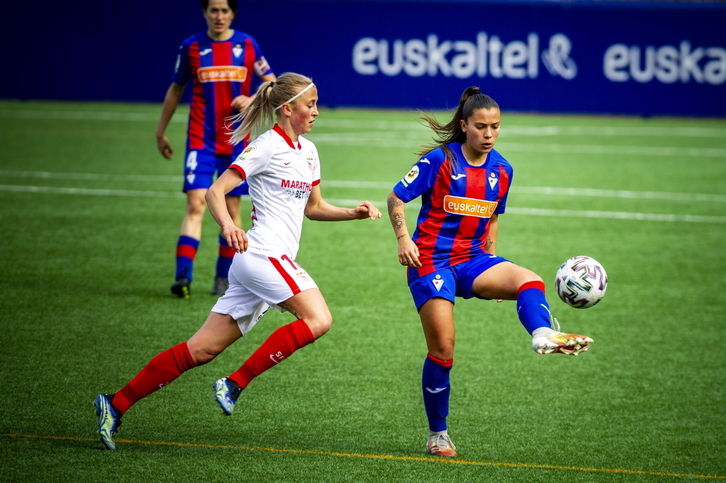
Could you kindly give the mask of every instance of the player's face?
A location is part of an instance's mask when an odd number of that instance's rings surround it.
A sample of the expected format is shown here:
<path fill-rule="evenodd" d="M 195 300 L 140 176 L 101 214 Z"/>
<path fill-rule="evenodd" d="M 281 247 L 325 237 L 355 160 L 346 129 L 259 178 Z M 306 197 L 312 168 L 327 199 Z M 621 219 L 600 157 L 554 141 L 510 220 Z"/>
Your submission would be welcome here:
<path fill-rule="evenodd" d="M 207 9 L 203 12 L 208 25 L 208 31 L 211 37 L 218 38 L 227 32 L 234 18 L 234 13 L 229 6 L 227 0 L 210 0 Z"/>
<path fill-rule="evenodd" d="M 492 150 L 500 132 L 500 111 L 497 107 L 492 109 L 480 109 L 474 110 L 472 114 L 466 121 L 462 120 L 461 125 L 462 131 L 466 133 L 466 141 L 470 148 L 480 154 L 487 154 Z"/>
<path fill-rule="evenodd" d="M 319 114 L 317 106 L 318 98 L 317 88 L 313 86 L 305 92 L 294 103 L 290 105 L 292 113 L 290 119 L 292 125 L 295 131 L 299 135 L 306 134 L 310 132 L 313 126 L 315 119 Z"/>

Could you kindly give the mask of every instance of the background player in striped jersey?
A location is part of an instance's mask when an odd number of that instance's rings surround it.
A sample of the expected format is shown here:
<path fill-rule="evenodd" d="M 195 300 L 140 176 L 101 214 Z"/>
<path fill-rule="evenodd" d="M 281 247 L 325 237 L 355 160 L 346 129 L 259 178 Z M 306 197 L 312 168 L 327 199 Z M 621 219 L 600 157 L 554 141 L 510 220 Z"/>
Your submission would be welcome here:
<path fill-rule="evenodd" d="M 229 131 L 225 119 L 246 108 L 251 100 L 250 93 L 254 74 L 262 81 L 272 81 L 276 78 L 254 38 L 230 27 L 237 12 L 237 0 L 202 0 L 201 4 L 208 27 L 208 31 L 191 36 L 182 43 L 171 84 L 166 94 L 156 134 L 158 149 L 165 158 L 171 159 L 173 151 L 165 131 L 181 99 L 186 83 L 192 79 L 192 93 L 184 165 L 184 191 L 187 195 L 186 209 L 177 243 L 175 283 L 171 287 L 171 292 L 181 298 L 188 298 L 193 277 L 193 262 L 201 240 L 203 216 L 206 210 L 205 194 L 217 175 L 221 174 L 244 148 L 244 141 L 233 145 L 229 143 Z M 227 276 L 234 252 L 220 233 L 215 279 L 212 294 L 223 295 L 228 285 Z M 226 198 L 227 208 L 240 227 L 240 195 L 246 194 L 246 184 L 231 191 Z"/>
<path fill-rule="evenodd" d="M 236 251 L 230 273 L 230 288 L 217 302 L 201 328 L 190 339 L 159 354 L 124 387 L 113 395 L 99 394 L 95 399 L 99 438 L 108 449 L 116 449 L 112 437 L 121 422 L 121 416 L 137 401 L 170 383 L 187 370 L 210 361 L 230 345 L 251 330 L 270 306 L 292 313 L 298 319 L 275 330 L 235 373 L 214 382 L 215 397 L 224 414 L 230 415 L 241 392 L 256 376 L 287 358 L 298 349 L 313 342 L 328 331 L 332 323 L 332 317 L 323 296 L 312 278 L 295 260 L 298 250 L 303 218 L 326 221 L 380 218 L 381 212 L 367 200 L 352 209 L 332 206 L 322 198 L 320 190 L 320 167 L 316 146 L 302 136 L 310 131 L 317 116 L 317 90 L 310 78 L 287 72 L 276 82 L 262 83 L 253 102 L 242 114 L 244 121 L 236 130 L 232 140 L 238 142 L 276 118 L 278 124 L 259 136 L 213 184 L 206 196 L 211 213 L 220 226 L 227 241 Z M 228 212 L 224 199 L 227 192 L 235 188 L 245 178 L 248 182 L 256 216 L 252 227 L 247 233 L 237 225 Z"/>
<path fill-rule="evenodd" d="M 444 126 L 424 113 L 424 119 L 438 136 L 436 146 L 418 153 L 422 157 L 394 188 L 388 199 L 388 211 L 398 242 L 398 261 L 407 268 L 409 287 L 421 320 L 428 350 L 423 368 L 422 385 L 424 404 L 429 423 L 428 453 L 455 457 L 456 450 L 447 433 L 450 387 L 449 374 L 453 364 L 455 333 L 453 310 L 455 297 L 506 300 L 516 300 L 518 318 L 532 337 L 533 349 L 540 354 L 559 352 L 569 355 L 587 351 L 593 341 L 585 336 L 561 333 L 551 317 L 542 279 L 533 272 L 496 255 L 499 214 L 504 213 L 513 173 L 511 165 L 493 148 L 500 130 L 500 109 L 496 102 L 475 86 L 465 90 L 452 120 Z M 405 220 L 405 203 L 421 196 L 422 202 L 416 229 L 411 239 Z"/>

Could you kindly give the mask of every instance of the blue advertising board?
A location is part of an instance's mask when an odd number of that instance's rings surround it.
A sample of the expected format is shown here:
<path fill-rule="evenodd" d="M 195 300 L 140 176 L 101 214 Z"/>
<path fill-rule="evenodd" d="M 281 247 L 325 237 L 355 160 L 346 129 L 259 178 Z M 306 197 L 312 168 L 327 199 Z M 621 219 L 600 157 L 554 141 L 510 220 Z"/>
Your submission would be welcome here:
<path fill-rule="evenodd" d="M 278 54 L 271 62 L 284 68 L 313 75 L 320 86 L 321 102 L 336 105 L 435 108 L 455 107 L 462 90 L 475 84 L 496 99 L 504 109 L 525 111 L 622 113 L 644 115 L 673 114 L 715 116 L 726 116 L 726 8 L 684 8 L 644 5 L 576 3 L 565 6 L 557 3 L 441 2 L 418 3 L 314 2 L 278 2 L 278 11 L 291 11 L 290 18 L 310 18 L 310 23 L 296 21 L 285 41 L 290 43 L 286 53 Z M 272 45 L 279 31 L 273 28 L 272 35 L 258 34 L 263 45 Z M 261 15 L 271 15 L 273 7 L 258 3 Z"/>
<path fill-rule="evenodd" d="M 496 99 L 504 110 L 651 115 L 726 116 L 726 4 L 643 2 L 622 2 L 374 1 L 259 0 L 242 2 L 234 27 L 255 36 L 276 74 L 291 70 L 311 76 L 319 87 L 321 105 L 435 109 L 454 107 L 463 89 L 474 84 Z M 75 23 L 83 23 L 84 16 L 109 20 L 99 38 L 89 39 L 56 16 L 43 27 L 49 36 L 25 40 L 24 46 L 44 53 L 44 68 L 53 78 L 5 77 L 0 84 L 0 97 L 30 99 L 107 100 L 161 102 L 170 81 L 177 48 L 183 39 L 206 28 L 197 2 L 162 1 L 145 3 L 135 0 L 124 2 L 101 2 L 88 11 L 74 5 L 59 7 Z M 26 58 L 11 52 L 11 60 L 21 67 Z M 60 51 L 51 39 L 64 41 Z"/>

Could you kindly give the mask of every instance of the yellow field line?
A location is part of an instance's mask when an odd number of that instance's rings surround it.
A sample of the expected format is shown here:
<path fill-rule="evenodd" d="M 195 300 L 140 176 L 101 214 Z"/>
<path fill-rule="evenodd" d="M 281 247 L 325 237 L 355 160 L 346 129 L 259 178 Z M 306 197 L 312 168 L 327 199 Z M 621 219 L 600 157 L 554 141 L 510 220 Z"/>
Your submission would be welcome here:
<path fill-rule="evenodd" d="M 116 443 L 142 444 L 149 445 L 188 447 L 231 449 L 250 451 L 257 451 L 346 457 L 351 458 L 383 459 L 398 461 L 416 461 L 464 465 L 514 467 L 519 468 L 549 469 L 577 471 L 651 475 L 657 476 L 717 479 L 726 479 L 726 476 L 712 475 L 687 474 L 618 469 L 561 466 L 553 465 L 528 464 L 497 462 L 486 462 L 455 459 L 366 454 L 289 449 L 205 444 L 115 439 Z M 0 436 L 14 438 L 27 438 L 57 440 L 86 441 L 99 441 L 94 438 L 16 434 L 0 434 Z"/>

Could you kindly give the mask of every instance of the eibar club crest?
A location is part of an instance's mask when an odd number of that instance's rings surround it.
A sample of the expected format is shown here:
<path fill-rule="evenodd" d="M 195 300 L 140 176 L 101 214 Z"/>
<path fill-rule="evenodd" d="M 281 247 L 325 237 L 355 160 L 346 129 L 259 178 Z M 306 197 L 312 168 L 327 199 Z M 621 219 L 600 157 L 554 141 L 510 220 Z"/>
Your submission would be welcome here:
<path fill-rule="evenodd" d="M 497 175 L 493 172 L 491 172 L 488 179 L 489 184 L 491 189 L 494 190 L 496 185 L 497 185 L 498 179 L 496 176 Z"/>
<path fill-rule="evenodd" d="M 444 283 L 444 281 L 441 277 L 441 275 L 437 274 L 431 281 L 438 291 L 440 291 Z"/>

